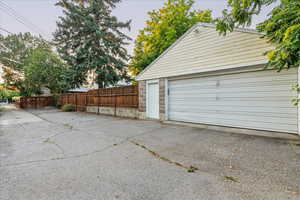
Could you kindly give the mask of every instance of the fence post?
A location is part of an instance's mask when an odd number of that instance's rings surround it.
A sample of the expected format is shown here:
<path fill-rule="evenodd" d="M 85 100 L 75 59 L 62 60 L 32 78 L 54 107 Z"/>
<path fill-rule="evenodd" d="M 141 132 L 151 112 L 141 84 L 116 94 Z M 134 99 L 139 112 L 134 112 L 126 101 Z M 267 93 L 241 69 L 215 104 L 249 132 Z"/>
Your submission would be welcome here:
<path fill-rule="evenodd" d="M 87 96 L 88 94 L 86 92 L 85 97 L 85 111 L 87 111 Z"/>
<path fill-rule="evenodd" d="M 101 99 L 100 96 L 100 89 L 98 87 L 98 94 L 97 103 L 98 107 L 97 114 L 99 115 L 100 111 L 99 108 L 100 110 L 99 105 L 99 101 L 100 103 L 99 98 Z"/>
<path fill-rule="evenodd" d="M 77 98 L 77 93 L 74 94 L 75 98 L 75 105 L 76 111 L 78 111 Z"/>
<path fill-rule="evenodd" d="M 115 109 L 114 116 L 117 116 L 117 109 L 116 111 L 117 107 L 117 95 L 115 93 L 114 101 L 114 105 Z"/>

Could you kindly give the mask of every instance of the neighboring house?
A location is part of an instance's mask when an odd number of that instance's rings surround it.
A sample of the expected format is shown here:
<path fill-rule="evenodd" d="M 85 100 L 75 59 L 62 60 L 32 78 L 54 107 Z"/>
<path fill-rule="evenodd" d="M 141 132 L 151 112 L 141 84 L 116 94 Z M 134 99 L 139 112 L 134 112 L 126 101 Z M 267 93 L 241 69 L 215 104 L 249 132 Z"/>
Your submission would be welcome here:
<path fill-rule="evenodd" d="M 98 88 L 97 86 L 89 87 L 84 86 L 80 86 L 80 87 L 74 89 L 68 90 L 68 92 L 73 93 L 85 93 L 91 90 L 94 90 Z"/>
<path fill-rule="evenodd" d="M 51 95 L 51 90 L 50 89 L 43 86 L 42 88 L 41 86 L 41 90 L 42 94 L 41 96 L 47 96 Z"/>
<path fill-rule="evenodd" d="M 297 98 L 297 93 L 292 90 L 292 86 L 298 83 L 298 69 L 283 70 L 279 73 L 273 70 L 263 70 L 268 60 L 263 54 L 273 48 L 260 34 L 252 30 L 244 29 L 237 29 L 223 37 L 219 35 L 214 25 L 201 23 L 193 27 L 164 53 L 135 78 L 139 83 L 139 97 L 140 103 L 139 110 L 147 118 L 223 126 L 291 133 L 299 134 L 298 108 L 292 104 L 292 99 Z"/>

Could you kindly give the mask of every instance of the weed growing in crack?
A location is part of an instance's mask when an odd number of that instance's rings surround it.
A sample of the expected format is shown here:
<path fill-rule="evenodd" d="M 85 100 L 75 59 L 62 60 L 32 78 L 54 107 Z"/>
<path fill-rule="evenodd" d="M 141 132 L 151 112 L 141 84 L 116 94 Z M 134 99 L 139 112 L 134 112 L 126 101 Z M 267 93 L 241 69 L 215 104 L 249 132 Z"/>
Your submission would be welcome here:
<path fill-rule="evenodd" d="M 297 146 L 300 147 L 300 142 L 290 142 L 289 144 L 293 146 Z"/>
<path fill-rule="evenodd" d="M 67 124 L 64 124 L 62 125 L 72 130 L 73 128 L 73 126 L 69 124 L 65 123 Z"/>
<path fill-rule="evenodd" d="M 197 171 L 198 169 L 199 171 L 199 169 L 193 166 L 189 166 L 189 167 L 182 164 L 178 162 L 175 162 L 163 156 L 158 153 L 151 150 L 145 146 L 135 141 L 129 141 L 133 144 L 140 147 L 141 148 L 145 149 L 147 151 L 152 155 L 157 158 L 161 160 L 169 163 L 180 167 L 183 168 L 188 169 L 186 170 L 190 173 L 193 173 Z"/>
<path fill-rule="evenodd" d="M 199 171 L 199 169 L 193 166 L 190 166 L 188 170 L 189 173 L 193 173 L 197 171 L 198 169 Z"/>
<path fill-rule="evenodd" d="M 224 176 L 225 180 L 237 183 L 239 183 L 239 180 L 233 177 L 229 176 Z"/>
<path fill-rule="evenodd" d="M 52 139 L 48 138 L 44 141 L 42 142 L 46 143 L 55 144 L 53 143 L 55 142 L 50 140 Z"/>

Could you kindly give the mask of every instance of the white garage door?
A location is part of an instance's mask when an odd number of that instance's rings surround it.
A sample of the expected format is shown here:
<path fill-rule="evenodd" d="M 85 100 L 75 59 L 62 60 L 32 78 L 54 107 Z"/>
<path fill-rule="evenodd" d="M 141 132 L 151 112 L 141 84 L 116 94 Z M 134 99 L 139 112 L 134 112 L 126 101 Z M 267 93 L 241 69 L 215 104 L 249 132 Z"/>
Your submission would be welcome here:
<path fill-rule="evenodd" d="M 298 118 L 298 109 L 292 103 L 292 99 L 296 98 L 296 92 L 292 90 L 292 85 L 297 84 L 297 69 L 293 69 L 288 71 L 283 71 L 279 73 L 274 71 L 260 71 L 208 77 L 169 81 L 169 98 L 168 102 L 169 120 L 217 125 L 255 129 L 294 133 L 298 132 L 297 122 Z"/>

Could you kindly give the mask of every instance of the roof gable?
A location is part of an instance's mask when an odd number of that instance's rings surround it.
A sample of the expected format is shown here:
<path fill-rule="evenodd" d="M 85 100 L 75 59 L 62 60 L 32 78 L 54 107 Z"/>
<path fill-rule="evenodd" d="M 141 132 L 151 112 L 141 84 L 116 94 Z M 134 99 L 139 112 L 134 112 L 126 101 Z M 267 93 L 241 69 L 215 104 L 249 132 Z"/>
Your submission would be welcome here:
<path fill-rule="evenodd" d="M 222 69 L 240 67 L 267 63 L 267 58 L 262 54 L 265 52 L 274 48 L 266 40 L 261 38 L 261 34 L 254 30 L 237 28 L 234 32 L 229 33 L 225 36 L 220 36 L 216 29 L 214 24 L 199 23 L 189 30 L 143 71 L 137 76 L 136 80 L 144 80 L 175 76 L 211 71 Z"/>

